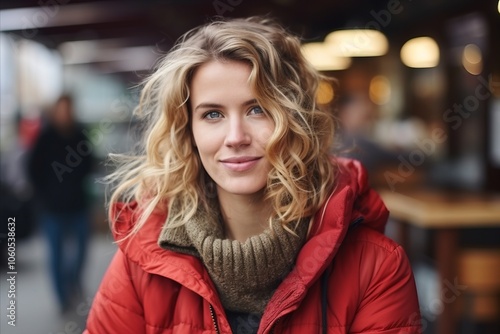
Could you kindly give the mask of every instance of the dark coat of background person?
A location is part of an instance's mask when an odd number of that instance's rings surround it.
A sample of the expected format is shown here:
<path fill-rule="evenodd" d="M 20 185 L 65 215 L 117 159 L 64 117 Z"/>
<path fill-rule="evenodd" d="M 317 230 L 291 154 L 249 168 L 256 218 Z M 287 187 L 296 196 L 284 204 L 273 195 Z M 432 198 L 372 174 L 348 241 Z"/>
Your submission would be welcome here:
<path fill-rule="evenodd" d="M 73 130 L 66 135 L 61 134 L 54 126 L 48 125 L 42 132 L 31 154 L 28 164 L 28 171 L 35 190 L 38 205 L 52 212 L 62 213 L 85 209 L 88 205 L 84 182 L 91 169 L 92 163 L 92 158 L 89 151 L 93 148 L 83 133 L 84 128 L 76 123 Z"/>

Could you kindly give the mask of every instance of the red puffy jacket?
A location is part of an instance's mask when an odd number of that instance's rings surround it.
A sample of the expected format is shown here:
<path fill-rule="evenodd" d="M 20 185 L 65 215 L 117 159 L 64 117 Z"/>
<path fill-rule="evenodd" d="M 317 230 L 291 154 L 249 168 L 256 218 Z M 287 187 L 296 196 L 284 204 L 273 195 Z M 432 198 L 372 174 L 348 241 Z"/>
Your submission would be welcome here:
<path fill-rule="evenodd" d="M 420 317 L 414 280 L 410 266 L 402 248 L 382 234 L 389 214 L 380 198 L 367 184 L 366 173 L 358 162 L 339 158 L 338 185 L 322 209 L 316 214 L 313 230 L 298 255 L 296 265 L 274 293 L 262 316 L 258 333 L 321 333 L 324 313 L 329 333 L 421 333 Z M 135 237 L 122 242 L 102 282 L 91 309 L 85 334 L 196 333 L 232 333 L 215 287 L 199 258 L 162 249 L 156 243 L 166 215 L 155 212 Z M 134 205 L 120 206 L 116 210 L 124 209 L 120 217 L 123 222 L 117 226 L 125 234 L 134 223 Z M 327 289 L 322 288 L 320 276 L 328 269 Z M 358 227 L 348 229 L 350 222 L 361 222 Z"/>

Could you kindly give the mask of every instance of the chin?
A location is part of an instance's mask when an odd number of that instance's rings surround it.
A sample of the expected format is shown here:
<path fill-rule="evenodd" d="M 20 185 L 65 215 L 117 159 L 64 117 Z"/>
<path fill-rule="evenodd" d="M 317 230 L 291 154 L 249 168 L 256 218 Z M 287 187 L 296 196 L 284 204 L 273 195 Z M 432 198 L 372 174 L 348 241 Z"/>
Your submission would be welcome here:
<path fill-rule="evenodd" d="M 250 196 L 255 195 L 261 193 L 262 195 L 265 185 L 259 186 L 255 181 L 253 182 L 245 182 L 237 185 L 233 184 L 230 186 L 219 186 L 219 192 L 221 191 L 230 194 L 244 196 Z"/>

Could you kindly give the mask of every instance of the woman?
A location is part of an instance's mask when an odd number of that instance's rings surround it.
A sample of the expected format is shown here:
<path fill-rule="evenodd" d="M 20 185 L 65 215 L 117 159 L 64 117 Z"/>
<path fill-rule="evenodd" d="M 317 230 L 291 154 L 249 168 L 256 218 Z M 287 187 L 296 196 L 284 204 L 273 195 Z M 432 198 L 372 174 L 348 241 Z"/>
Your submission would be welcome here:
<path fill-rule="evenodd" d="M 359 163 L 330 157 L 334 124 L 329 112 L 318 107 L 314 99 L 319 80 L 327 80 L 313 69 L 301 56 L 299 40 L 267 19 L 249 18 L 210 23 L 185 34 L 145 84 L 139 108 L 150 126 L 146 133 L 142 155 L 123 158 L 124 164 L 108 180 L 120 182 L 111 197 L 110 218 L 119 249 L 104 278 L 89 315 L 86 333 L 413 333 L 420 332 L 420 318 L 412 272 L 402 249 L 382 234 L 388 213 L 378 195 L 367 186 L 366 174 Z"/>

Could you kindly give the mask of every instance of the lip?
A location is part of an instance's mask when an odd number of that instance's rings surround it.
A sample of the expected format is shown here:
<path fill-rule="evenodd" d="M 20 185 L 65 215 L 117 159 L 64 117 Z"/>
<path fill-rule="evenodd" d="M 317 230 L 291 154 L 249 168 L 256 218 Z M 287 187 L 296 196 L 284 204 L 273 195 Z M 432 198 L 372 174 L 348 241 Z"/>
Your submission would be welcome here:
<path fill-rule="evenodd" d="M 221 163 L 228 169 L 232 171 L 239 172 L 243 172 L 248 170 L 255 166 L 261 158 L 262 157 L 249 156 L 247 157 L 233 157 L 225 159 L 220 160 Z"/>

